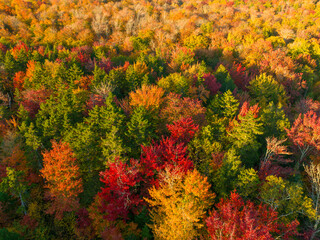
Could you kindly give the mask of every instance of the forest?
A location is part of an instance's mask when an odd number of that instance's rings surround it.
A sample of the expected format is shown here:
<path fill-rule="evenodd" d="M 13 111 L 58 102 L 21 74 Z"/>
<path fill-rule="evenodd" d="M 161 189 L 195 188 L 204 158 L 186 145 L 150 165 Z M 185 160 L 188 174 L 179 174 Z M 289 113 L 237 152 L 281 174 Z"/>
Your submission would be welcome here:
<path fill-rule="evenodd" d="M 320 2 L 314 0 L 70 0 L 0 0 L 0 240 L 7 240 L 101 240 L 223 240 L 320 239 Z"/>

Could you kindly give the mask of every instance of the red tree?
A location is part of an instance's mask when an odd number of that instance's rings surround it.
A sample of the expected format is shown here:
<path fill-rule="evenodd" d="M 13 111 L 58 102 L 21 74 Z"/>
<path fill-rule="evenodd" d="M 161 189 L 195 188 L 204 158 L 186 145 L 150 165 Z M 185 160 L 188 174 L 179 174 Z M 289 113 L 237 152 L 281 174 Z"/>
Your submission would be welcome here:
<path fill-rule="evenodd" d="M 218 92 L 221 87 L 221 85 L 217 80 L 215 76 L 209 73 L 207 73 L 203 75 L 204 83 L 209 91 L 210 91 L 210 95 L 213 96 Z"/>
<path fill-rule="evenodd" d="M 40 108 L 40 104 L 45 102 L 49 97 L 51 92 L 45 89 L 41 89 L 37 90 L 30 89 L 25 91 L 22 94 L 22 100 L 21 104 L 28 112 L 30 117 L 33 118 L 34 118 Z"/>
<path fill-rule="evenodd" d="M 313 151 L 318 153 L 320 150 L 320 117 L 318 117 L 316 113 L 311 110 L 304 115 L 300 114 L 294 123 L 290 130 L 286 129 L 288 137 L 293 143 L 301 152 L 300 158 L 297 162 L 296 168 L 298 168 L 300 163 L 302 162 L 309 153 Z"/>
<path fill-rule="evenodd" d="M 138 167 L 139 165 L 137 161 L 131 159 L 131 164 L 129 165 L 118 160 L 117 162 L 111 163 L 105 171 L 100 173 L 100 181 L 106 185 L 101 189 L 99 196 L 102 200 L 102 205 L 100 210 L 105 214 L 105 218 L 111 221 L 121 218 L 126 219 L 130 210 L 140 204 L 142 200 L 140 198 L 136 188 L 135 187 L 141 180 Z"/>
<path fill-rule="evenodd" d="M 194 137 L 195 133 L 199 130 L 199 126 L 193 123 L 193 121 L 191 117 L 187 117 L 189 118 L 183 118 L 173 123 L 174 124 L 167 125 L 167 127 L 171 134 L 171 136 L 175 141 L 180 142 L 187 143 Z"/>
<path fill-rule="evenodd" d="M 206 224 L 209 232 L 210 239 L 217 240 L 228 240 L 232 239 L 245 240 L 267 240 L 275 239 L 272 234 L 281 234 L 284 239 L 291 239 L 290 237 L 297 235 L 296 227 L 299 225 L 298 220 L 286 225 L 278 222 L 278 213 L 265 205 L 260 204 L 259 206 L 255 206 L 252 202 L 248 201 L 245 203 L 237 193 L 233 192 L 229 199 L 223 200 L 222 198 L 216 206 L 217 210 L 213 210 L 210 215 L 206 220 Z"/>

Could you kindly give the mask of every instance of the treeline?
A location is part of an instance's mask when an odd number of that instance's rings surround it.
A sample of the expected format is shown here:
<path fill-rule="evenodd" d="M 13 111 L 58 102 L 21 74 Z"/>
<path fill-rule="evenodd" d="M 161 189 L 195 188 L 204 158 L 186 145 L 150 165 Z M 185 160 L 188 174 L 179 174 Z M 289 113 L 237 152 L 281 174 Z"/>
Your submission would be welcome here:
<path fill-rule="evenodd" d="M 0 239 L 178 239 L 318 239 L 320 235 L 320 78 L 320 45 L 319 24 L 320 4 L 311 0 L 218 1 L 130 0 L 115 1 L 15 0 L 0 0 Z"/>

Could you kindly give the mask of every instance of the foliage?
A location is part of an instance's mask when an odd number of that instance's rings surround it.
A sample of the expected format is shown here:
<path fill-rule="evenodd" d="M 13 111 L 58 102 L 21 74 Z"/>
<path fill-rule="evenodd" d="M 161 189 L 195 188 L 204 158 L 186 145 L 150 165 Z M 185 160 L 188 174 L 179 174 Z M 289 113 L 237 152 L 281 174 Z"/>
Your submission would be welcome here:
<path fill-rule="evenodd" d="M 255 206 L 251 201 L 244 202 L 242 198 L 236 193 L 232 191 L 230 199 L 221 199 L 217 205 L 217 210 L 213 210 L 210 215 L 206 220 L 206 224 L 208 228 L 210 239 L 229 239 L 232 237 L 239 239 L 274 239 L 273 234 L 277 233 L 281 230 L 281 234 L 284 239 L 290 239 L 290 237 L 297 235 L 297 230 L 298 222 L 294 221 L 286 225 L 278 224 L 279 219 L 277 212 L 262 204 Z"/>
<path fill-rule="evenodd" d="M 184 175 L 180 170 L 174 167 L 171 171 L 167 168 L 160 177 L 160 185 L 158 189 L 153 187 L 149 190 L 150 198 L 145 200 L 149 203 L 151 208 L 150 213 L 153 224 L 151 225 L 155 238 L 160 239 L 180 239 L 193 238 L 199 236 L 204 226 L 202 222 L 205 215 L 205 211 L 210 207 L 214 194 L 210 193 L 210 184 L 195 170 L 188 172 Z"/>

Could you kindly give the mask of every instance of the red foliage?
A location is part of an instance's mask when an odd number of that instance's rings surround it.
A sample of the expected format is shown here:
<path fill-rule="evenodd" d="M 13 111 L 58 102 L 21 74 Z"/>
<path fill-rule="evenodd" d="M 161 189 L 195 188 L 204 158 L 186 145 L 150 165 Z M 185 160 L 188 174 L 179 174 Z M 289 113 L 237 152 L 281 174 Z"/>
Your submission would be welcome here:
<path fill-rule="evenodd" d="M 73 197 L 58 196 L 54 196 L 51 192 L 47 192 L 46 194 L 45 192 L 45 198 L 51 202 L 51 203 L 47 210 L 46 211 L 47 214 L 54 214 L 56 219 L 61 220 L 62 220 L 63 216 L 64 216 L 64 212 L 69 212 L 76 211 L 79 209 L 80 205 L 77 199 Z"/>
<path fill-rule="evenodd" d="M 241 107 L 239 111 L 239 115 L 243 117 L 247 115 L 248 112 L 252 113 L 255 119 L 256 117 L 257 119 L 259 112 L 260 108 L 257 103 L 253 106 L 250 106 L 248 102 L 246 100 Z"/>
<path fill-rule="evenodd" d="M 19 56 L 21 51 L 22 51 L 26 53 L 30 52 L 29 51 L 29 50 L 28 46 L 25 43 L 21 42 L 17 44 L 12 50 L 12 56 L 17 60 Z"/>
<path fill-rule="evenodd" d="M 146 189 L 153 185 L 158 186 L 159 183 L 157 177 L 158 177 L 158 173 L 168 167 L 169 168 L 179 167 L 180 171 L 186 172 L 193 169 L 193 162 L 189 158 L 187 152 L 187 148 L 184 143 L 178 143 L 172 138 L 162 138 L 159 144 L 154 142 L 151 146 L 142 146 L 142 152 L 140 160 L 140 169 L 143 180 L 146 185 Z"/>
<path fill-rule="evenodd" d="M 297 235 L 297 231 L 298 221 L 294 221 L 291 223 L 286 225 L 278 223 L 278 213 L 266 205 L 255 206 L 252 202 L 248 201 L 245 203 L 237 193 L 232 192 L 230 198 L 225 200 L 221 199 L 214 210 L 210 214 L 206 221 L 210 238 L 214 240 L 217 239 L 221 240 L 223 239 L 227 240 L 231 239 L 246 240 L 261 240 L 274 239 L 271 233 L 283 234 L 283 239 L 291 239 L 290 237 Z"/>
<path fill-rule="evenodd" d="M 249 76 L 248 72 L 246 72 L 246 68 L 241 65 L 241 63 L 238 64 L 234 62 L 232 67 L 228 69 L 228 71 L 230 75 L 237 87 L 245 91 L 247 86 L 252 78 L 253 77 Z"/>
<path fill-rule="evenodd" d="M 1 50 L 3 54 L 4 53 L 8 50 L 7 49 L 6 45 L 2 44 L 4 43 L 0 43 L 0 52 Z"/>
<path fill-rule="evenodd" d="M 311 110 L 315 112 L 319 117 L 320 113 L 320 102 L 312 99 L 308 97 L 306 99 L 302 99 L 296 104 L 295 108 L 296 112 L 300 114 L 300 113 L 304 114 Z"/>
<path fill-rule="evenodd" d="M 134 188 L 141 180 L 138 167 L 138 162 L 132 159 L 130 166 L 127 164 L 120 161 L 115 162 L 110 164 L 109 166 L 105 171 L 100 173 L 100 181 L 106 185 L 100 191 L 99 196 L 102 200 L 101 212 L 105 213 L 105 218 L 111 221 L 113 221 L 119 218 L 127 219 L 128 217 L 129 210 L 139 205 L 142 201 L 137 193 Z"/>
<path fill-rule="evenodd" d="M 96 106 L 102 107 L 101 106 L 105 105 L 105 98 L 100 95 L 96 94 L 91 94 L 90 98 L 89 99 L 86 104 L 87 111 L 90 111 L 92 109 Z"/>
<path fill-rule="evenodd" d="M 106 227 L 104 231 L 101 234 L 102 239 L 105 240 L 121 240 L 125 239 L 123 238 L 121 233 L 119 229 L 115 226 L 113 227 Z"/>
<path fill-rule="evenodd" d="M 94 239 L 94 230 L 92 225 L 92 221 L 89 216 L 89 212 L 85 208 L 81 208 L 77 213 L 77 227 L 76 232 L 77 236 L 82 238 L 85 237 L 87 238 L 85 239 Z"/>
<path fill-rule="evenodd" d="M 109 58 L 105 58 L 103 57 L 98 63 L 97 65 L 107 73 L 108 73 L 113 69 L 113 65 L 110 59 Z"/>
<path fill-rule="evenodd" d="M 289 176 L 289 175 L 293 173 L 293 169 L 290 167 L 284 167 L 280 165 L 274 163 L 270 161 L 266 161 L 268 162 L 262 163 L 258 173 L 260 180 L 265 180 L 267 176 L 273 175 L 279 177 L 285 178 Z"/>
<path fill-rule="evenodd" d="M 165 100 L 164 108 L 161 110 L 160 114 L 160 118 L 167 122 L 167 123 L 171 123 L 179 120 L 182 118 L 192 117 L 194 123 L 200 126 L 201 126 L 206 123 L 205 122 L 205 114 L 206 108 L 205 108 L 201 105 L 201 101 L 194 99 L 188 98 L 190 97 L 181 98 L 181 95 L 173 93 L 169 93 Z"/>
<path fill-rule="evenodd" d="M 286 129 L 288 136 L 294 144 L 294 145 L 298 147 L 301 152 L 301 156 L 300 161 L 302 161 L 306 155 L 312 151 L 320 152 L 320 117 L 318 117 L 316 113 L 311 110 L 304 115 L 300 114 L 293 124 L 290 130 Z"/>
<path fill-rule="evenodd" d="M 80 52 L 79 52 L 77 56 L 77 61 L 83 66 L 87 66 L 85 65 L 89 62 L 90 58 L 90 55 L 86 53 Z"/>
<path fill-rule="evenodd" d="M 91 83 L 94 77 L 90 75 L 86 75 L 88 76 L 83 76 L 79 79 L 81 80 L 76 80 L 74 83 L 79 86 L 79 87 L 84 89 L 89 90 L 89 86 Z"/>
<path fill-rule="evenodd" d="M 28 111 L 30 117 L 33 118 L 35 117 L 40 108 L 40 104 L 45 102 L 50 96 L 50 91 L 49 91 L 45 89 L 41 89 L 37 90 L 30 89 L 23 92 L 22 93 L 22 101 L 21 103 L 24 108 Z"/>
<path fill-rule="evenodd" d="M 218 92 L 221 87 L 221 85 L 217 80 L 215 76 L 209 73 L 205 73 L 203 77 L 205 81 L 204 82 L 204 83 L 210 92 L 210 95 L 213 96 Z"/>
<path fill-rule="evenodd" d="M 30 229 L 33 230 L 38 226 L 38 222 L 34 219 L 32 218 L 28 215 L 24 215 L 21 221 L 20 222 L 21 225 L 23 226 L 27 226 L 29 230 Z"/>
<path fill-rule="evenodd" d="M 172 124 L 166 126 L 171 134 L 171 136 L 176 142 L 180 142 L 187 143 L 194 137 L 195 133 L 199 130 L 199 126 L 193 123 L 193 121 L 191 117 L 187 117 L 189 118 L 183 118 L 178 121 L 177 121 Z"/>

